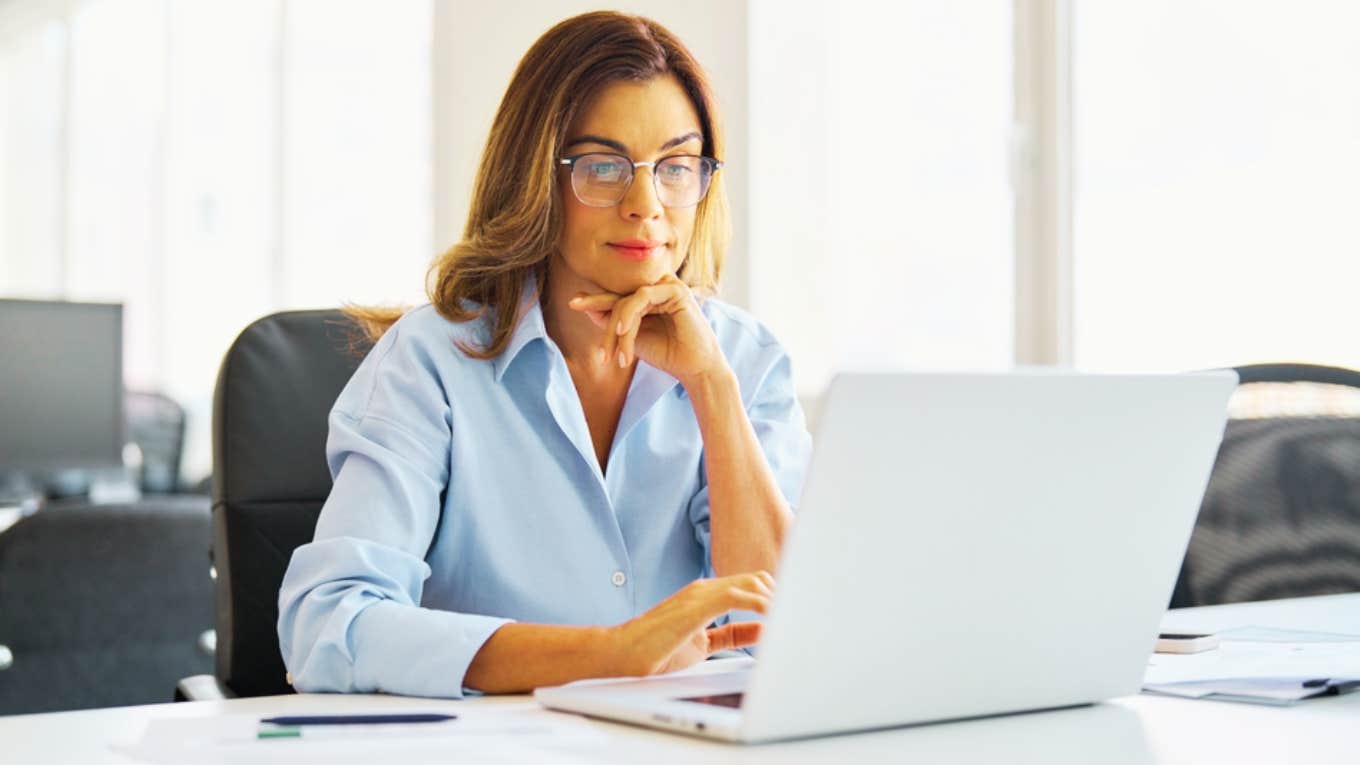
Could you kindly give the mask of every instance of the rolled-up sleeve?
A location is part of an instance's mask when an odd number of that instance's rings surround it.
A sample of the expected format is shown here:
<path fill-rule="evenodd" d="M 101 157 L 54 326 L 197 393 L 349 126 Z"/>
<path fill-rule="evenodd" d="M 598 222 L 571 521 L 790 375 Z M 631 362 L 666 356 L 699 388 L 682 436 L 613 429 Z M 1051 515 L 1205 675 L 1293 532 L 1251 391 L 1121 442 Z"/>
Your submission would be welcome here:
<path fill-rule="evenodd" d="M 474 655 L 496 630 L 510 619 L 420 607 L 423 585 L 432 572 L 425 559 L 442 511 L 442 496 L 449 478 L 450 409 L 428 351 L 414 342 L 403 342 L 399 323 L 378 343 L 342 393 L 332 411 L 326 453 L 334 484 L 318 519 L 314 541 L 295 549 L 280 589 L 278 630 L 282 656 L 296 690 L 307 692 L 384 692 L 408 695 L 458 698 L 464 696 L 463 679 Z"/>
<path fill-rule="evenodd" d="M 745 408 L 768 465 L 782 494 L 792 511 L 796 511 L 812 450 L 812 440 L 794 387 L 790 358 L 778 344 L 765 347 L 766 363 L 757 366 L 765 372 L 754 379 Z M 704 551 L 705 576 L 715 576 L 711 554 L 711 529 L 708 481 L 702 480 L 700 489 L 690 501 L 688 512 L 697 539 Z M 760 621 L 760 615 L 753 612 L 735 611 L 717 620 L 718 625 L 730 621 Z"/>

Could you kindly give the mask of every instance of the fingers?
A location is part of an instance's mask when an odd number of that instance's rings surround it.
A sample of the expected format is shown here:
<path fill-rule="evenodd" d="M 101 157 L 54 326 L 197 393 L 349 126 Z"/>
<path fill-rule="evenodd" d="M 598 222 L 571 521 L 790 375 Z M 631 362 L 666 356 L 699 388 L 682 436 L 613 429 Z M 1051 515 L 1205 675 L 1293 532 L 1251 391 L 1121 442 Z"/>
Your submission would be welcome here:
<path fill-rule="evenodd" d="M 652 313 L 673 313 L 683 307 L 683 302 L 689 295 L 688 287 L 677 280 L 673 283 L 665 282 L 640 288 L 617 303 L 612 316 L 613 332 L 618 335 L 617 357 L 620 366 L 631 364 L 635 358 L 635 344 L 637 336 L 641 330 L 643 318 Z"/>
<path fill-rule="evenodd" d="M 644 675 L 679 666 L 677 656 L 688 649 L 701 659 L 704 653 L 754 644 L 760 637 L 759 622 L 737 622 L 715 628 L 710 627 L 714 620 L 733 611 L 747 611 L 766 615 L 772 600 L 774 580 L 767 572 L 753 572 L 737 575 L 693 581 L 643 614 L 616 627 L 620 645 L 629 646 L 632 673 Z"/>
<path fill-rule="evenodd" d="M 574 310 L 587 311 L 591 310 L 608 312 L 622 297 L 613 293 L 596 293 L 598 294 L 579 293 L 568 301 L 568 306 Z"/>
<path fill-rule="evenodd" d="M 707 630 L 708 644 L 708 650 L 710 654 L 725 650 L 732 650 L 756 644 L 760 638 L 762 627 L 761 622 L 736 622 Z"/>
<path fill-rule="evenodd" d="M 617 362 L 620 367 L 625 367 L 631 362 L 634 349 L 636 333 L 642 319 L 656 297 L 653 287 L 643 287 L 619 302 L 611 316 L 611 325 L 607 333 L 607 342 L 614 339 L 617 350 L 609 348 L 611 355 L 606 357 Z"/>
<path fill-rule="evenodd" d="M 774 580 L 767 572 L 754 572 L 701 581 L 694 583 L 701 591 L 697 596 L 702 602 L 701 610 L 704 617 L 710 620 L 734 610 L 744 610 L 766 615 L 773 598 Z"/>
<path fill-rule="evenodd" d="M 752 572 L 723 577 L 714 581 L 730 582 L 734 586 L 761 594 L 767 597 L 772 597 L 775 585 L 774 577 L 767 571 L 761 570 Z"/>
<path fill-rule="evenodd" d="M 732 599 L 735 608 L 751 611 L 761 614 L 766 614 L 774 594 L 774 579 L 766 572 L 761 571 L 737 575 L 723 578 L 728 581 L 733 592 Z"/>
<path fill-rule="evenodd" d="M 636 325 L 649 308 L 663 296 L 658 293 L 658 287 L 643 287 L 619 302 L 614 314 L 616 335 L 622 336 L 634 330 Z"/>
<path fill-rule="evenodd" d="M 609 318 L 614 306 L 621 297 L 608 293 L 593 295 L 581 293 L 568 301 L 568 307 L 583 313 L 598 327 L 603 329 L 607 326 Z"/>
<path fill-rule="evenodd" d="M 753 580 L 751 584 L 752 589 L 753 589 L 769 599 L 773 598 L 775 584 L 774 579 L 768 572 L 762 571 L 752 573 Z"/>
<path fill-rule="evenodd" d="M 579 293 L 568 301 L 568 307 L 583 313 L 600 329 L 605 330 L 603 346 L 599 352 L 601 361 L 608 361 L 613 358 L 610 354 L 614 353 L 617 340 L 612 320 L 618 304 L 624 297 L 611 293 L 601 293 L 597 294 Z"/>
<path fill-rule="evenodd" d="M 568 307 L 586 314 L 595 325 L 605 331 L 602 343 L 603 360 L 608 363 L 616 363 L 623 368 L 634 362 L 636 341 L 642 327 L 642 320 L 651 313 L 673 313 L 683 309 L 692 295 L 687 285 L 677 278 L 669 277 L 655 284 L 642 287 L 629 295 L 618 295 L 611 293 L 588 294 L 580 293 L 568 301 Z"/>
<path fill-rule="evenodd" d="M 719 602 L 720 611 L 716 612 L 713 618 L 733 610 L 741 610 L 754 612 L 763 615 L 767 612 L 771 599 L 767 596 L 735 588 L 731 588 Z"/>
<path fill-rule="evenodd" d="M 618 336 L 617 364 L 621 367 L 626 367 L 634 357 L 635 351 L 635 344 L 637 333 L 640 329 L 640 316 L 638 329 L 628 329 L 629 325 L 620 322 L 616 331 L 624 333 Z"/>
<path fill-rule="evenodd" d="M 609 322 L 609 313 L 600 311 L 589 310 L 584 312 L 586 315 L 597 328 L 606 329 Z"/>

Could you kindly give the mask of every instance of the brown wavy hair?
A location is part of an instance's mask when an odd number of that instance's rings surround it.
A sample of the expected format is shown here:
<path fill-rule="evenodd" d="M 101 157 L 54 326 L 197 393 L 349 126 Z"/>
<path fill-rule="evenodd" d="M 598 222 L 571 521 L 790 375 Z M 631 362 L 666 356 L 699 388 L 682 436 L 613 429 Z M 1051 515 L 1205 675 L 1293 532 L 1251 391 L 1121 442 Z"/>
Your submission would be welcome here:
<path fill-rule="evenodd" d="M 462 240 L 433 261 L 427 276 L 427 297 L 442 316 L 457 323 L 478 319 L 490 311 L 494 320 L 488 342 L 483 347 L 458 346 L 469 356 L 489 360 L 505 350 L 518 319 L 517 310 L 528 277 L 533 274 L 538 295 L 544 294 L 548 258 L 556 249 L 562 224 L 557 158 L 564 147 L 569 126 L 602 88 L 617 81 L 643 82 L 668 74 L 675 76 L 691 100 L 701 122 L 704 155 L 722 159 L 723 142 L 710 82 L 691 52 L 668 29 L 645 17 L 601 10 L 561 21 L 538 39 L 520 61 L 497 111 L 481 159 Z M 730 235 L 727 200 L 720 173 L 697 208 L 690 245 L 677 276 L 701 295 L 715 292 Z M 375 341 L 405 312 L 401 309 L 351 306 L 344 310 Z"/>

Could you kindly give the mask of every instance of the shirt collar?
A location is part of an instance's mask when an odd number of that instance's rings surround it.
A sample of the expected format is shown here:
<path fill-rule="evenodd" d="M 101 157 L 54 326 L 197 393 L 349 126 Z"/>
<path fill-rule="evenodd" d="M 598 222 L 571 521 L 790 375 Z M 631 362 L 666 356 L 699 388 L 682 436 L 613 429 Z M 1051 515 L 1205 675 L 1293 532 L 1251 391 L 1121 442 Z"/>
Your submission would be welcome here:
<path fill-rule="evenodd" d="M 540 303 L 536 281 L 532 276 L 526 279 L 517 310 L 519 318 L 505 350 L 493 359 L 495 378 L 499 383 L 511 364 L 528 344 L 537 339 L 547 339 L 546 327 Z"/>
<path fill-rule="evenodd" d="M 508 369 L 525 347 L 535 340 L 551 341 L 548 335 L 535 279 L 531 277 L 525 280 L 518 309 L 519 319 L 506 349 L 493 359 L 495 380 L 500 382 Z M 680 396 L 685 396 L 683 386 L 679 386 L 678 380 L 668 373 L 639 360 L 632 387 L 640 393 L 646 408 L 667 391 L 678 387 Z"/>

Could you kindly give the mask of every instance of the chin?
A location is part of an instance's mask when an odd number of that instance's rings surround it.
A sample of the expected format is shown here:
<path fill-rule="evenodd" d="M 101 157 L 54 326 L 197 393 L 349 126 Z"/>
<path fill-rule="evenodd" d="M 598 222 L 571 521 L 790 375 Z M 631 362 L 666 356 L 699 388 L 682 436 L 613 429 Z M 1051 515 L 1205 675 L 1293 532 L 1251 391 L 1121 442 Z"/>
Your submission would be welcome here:
<path fill-rule="evenodd" d="M 660 277 L 652 278 L 642 269 L 638 269 L 635 273 L 623 273 L 613 272 L 598 279 L 594 280 L 602 289 L 615 294 L 629 294 L 644 286 L 654 283 Z"/>
<path fill-rule="evenodd" d="M 657 283 L 669 273 L 673 273 L 674 269 L 668 269 L 666 265 L 656 262 L 647 262 L 632 264 L 612 264 L 606 273 L 601 273 L 593 281 L 605 290 L 618 294 L 629 294 L 642 287 Z"/>

